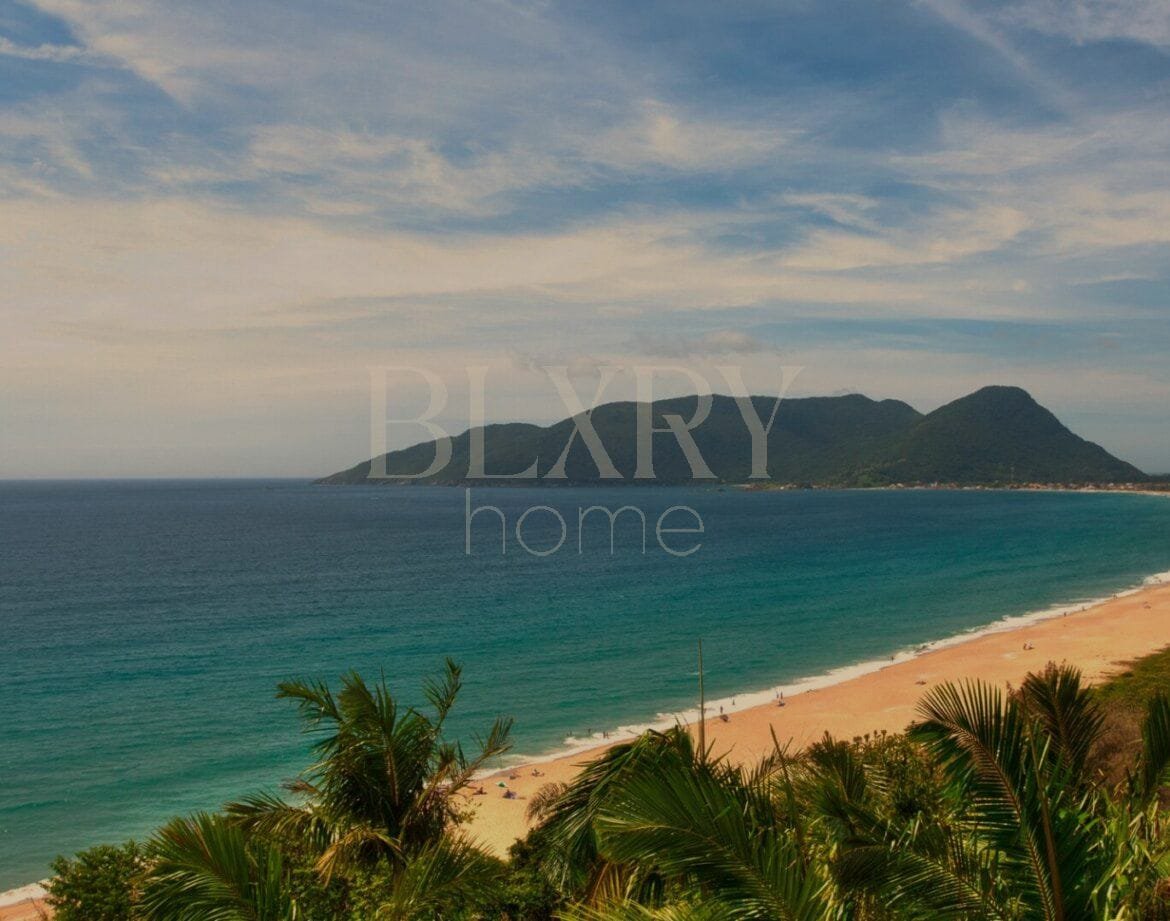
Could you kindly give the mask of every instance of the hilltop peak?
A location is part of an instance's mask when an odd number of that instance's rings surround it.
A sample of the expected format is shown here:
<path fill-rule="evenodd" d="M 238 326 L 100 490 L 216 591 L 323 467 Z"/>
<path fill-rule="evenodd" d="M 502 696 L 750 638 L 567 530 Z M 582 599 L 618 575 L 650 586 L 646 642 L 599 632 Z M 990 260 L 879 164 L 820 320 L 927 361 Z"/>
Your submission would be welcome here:
<path fill-rule="evenodd" d="M 965 403 L 994 403 L 1018 405 L 1028 405 L 1043 408 L 1028 391 L 1018 386 L 1010 385 L 988 385 L 954 401 L 950 405 Z"/>
<path fill-rule="evenodd" d="M 1073 433 L 1020 386 L 987 386 L 938 408 L 918 421 L 899 442 L 887 464 L 880 468 L 881 474 L 905 482 L 939 481 L 967 483 L 1052 483 L 1137 482 L 1146 478 L 1139 470 Z"/>

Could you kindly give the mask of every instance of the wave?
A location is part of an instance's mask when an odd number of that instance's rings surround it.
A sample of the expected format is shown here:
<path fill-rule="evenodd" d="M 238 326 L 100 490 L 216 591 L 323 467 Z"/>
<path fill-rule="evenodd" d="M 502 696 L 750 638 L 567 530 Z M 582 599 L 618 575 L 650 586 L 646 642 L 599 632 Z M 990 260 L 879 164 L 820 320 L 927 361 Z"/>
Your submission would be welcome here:
<path fill-rule="evenodd" d="M 21 887 L 11 889 L 0 893 L 0 908 L 11 907 L 28 901 L 44 899 L 48 894 L 45 887 L 49 881 L 45 880 L 40 883 L 26 885 Z"/>

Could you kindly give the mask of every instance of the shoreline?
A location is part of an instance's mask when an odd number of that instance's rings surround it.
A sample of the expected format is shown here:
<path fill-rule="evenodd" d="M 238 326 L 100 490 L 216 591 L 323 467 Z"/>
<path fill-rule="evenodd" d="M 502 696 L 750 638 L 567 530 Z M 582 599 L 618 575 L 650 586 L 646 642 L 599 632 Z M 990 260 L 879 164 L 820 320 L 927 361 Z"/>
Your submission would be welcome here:
<path fill-rule="evenodd" d="M 1025 675 L 1053 660 L 1078 666 L 1093 685 L 1124 669 L 1125 664 L 1170 646 L 1170 571 L 1147 576 L 1142 584 L 1101 599 L 1064 605 L 1000 620 L 973 631 L 927 643 L 888 658 L 847 666 L 785 686 L 782 707 L 773 696 L 780 687 L 735 696 L 734 710 L 726 699 L 707 702 L 706 736 L 716 755 L 726 755 L 734 761 L 753 761 L 772 749 L 772 731 L 780 741 L 801 749 L 827 732 L 846 739 L 877 731 L 899 732 L 912 722 L 918 700 L 931 686 L 950 680 L 979 679 L 1001 686 L 1019 684 Z M 637 734 L 632 727 L 607 739 L 581 740 L 581 746 L 535 757 L 484 774 L 480 781 L 486 795 L 467 797 L 475 814 L 463 828 L 477 843 L 500 856 L 531 827 L 523 816 L 529 798 L 547 782 L 569 782 L 582 765 L 609 747 Z M 665 716 L 644 728 L 664 728 L 681 723 L 694 733 L 699 713 L 697 708 Z M 721 704 L 728 719 L 724 722 L 717 714 Z M 516 798 L 504 799 L 505 789 L 514 793 Z"/>
<path fill-rule="evenodd" d="M 901 647 L 890 654 L 830 668 L 824 671 L 765 688 L 742 691 L 705 701 L 707 712 L 734 714 L 774 703 L 777 694 L 789 697 L 813 691 L 824 690 L 849 681 L 875 674 L 894 666 L 908 663 L 935 652 L 953 648 L 987 636 L 1009 633 L 1033 625 L 1087 611 L 1160 585 L 1170 585 L 1170 569 L 1145 576 L 1140 583 L 1110 594 L 1016 614 L 1003 615 L 999 619 L 954 634 Z M 648 730 L 664 730 L 680 722 L 688 725 L 698 720 L 698 706 L 676 711 L 656 713 L 653 719 L 643 722 L 622 724 L 586 738 L 568 736 L 561 745 L 539 753 L 518 753 L 506 756 L 502 767 L 483 770 L 475 779 L 495 778 L 521 767 L 531 767 L 600 751 L 627 738 L 633 738 Z"/>
<path fill-rule="evenodd" d="M 0 893 L 0 921 L 39 921 L 50 916 L 44 901 L 48 894 L 45 887 L 49 880 L 44 880 L 30 884 Z"/>
<path fill-rule="evenodd" d="M 997 620 L 950 635 L 900 648 L 885 657 L 862 660 L 759 690 L 749 690 L 707 701 L 707 711 L 734 713 L 772 703 L 774 694 L 781 692 L 787 696 L 828 688 L 852 679 L 876 673 L 894 665 L 909 662 L 928 653 L 960 645 L 983 636 L 1013 631 L 1034 624 L 1080 612 L 1142 591 L 1152 586 L 1170 583 L 1170 569 L 1146 576 L 1138 583 L 1110 594 L 1016 614 L 1003 615 Z M 622 724 L 584 739 L 569 735 L 560 745 L 540 753 L 519 753 L 505 757 L 502 768 L 484 770 L 475 779 L 493 779 L 522 767 L 530 767 L 601 751 L 627 737 L 631 738 L 649 730 L 662 730 L 681 722 L 689 724 L 698 719 L 698 707 L 683 710 L 656 713 L 654 719 L 638 723 Z M 1134 488 L 1032 484 L 1010 487 L 943 485 L 899 485 L 857 488 L 841 487 L 841 491 L 921 491 L 942 490 L 1134 495 L 1170 499 L 1170 491 Z M 788 491 L 783 488 L 756 487 L 740 485 L 735 488 L 761 492 Z"/>

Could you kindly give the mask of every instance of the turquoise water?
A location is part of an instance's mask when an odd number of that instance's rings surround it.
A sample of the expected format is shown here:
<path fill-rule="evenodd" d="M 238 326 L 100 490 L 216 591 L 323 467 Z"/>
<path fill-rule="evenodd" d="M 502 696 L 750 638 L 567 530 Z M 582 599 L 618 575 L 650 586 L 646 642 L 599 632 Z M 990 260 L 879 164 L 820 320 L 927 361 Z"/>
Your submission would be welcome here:
<path fill-rule="evenodd" d="M 920 492 L 818 492 L 778 493 L 653 488 L 480 490 L 473 499 L 500 506 L 512 523 L 531 504 L 563 509 L 570 534 L 560 552 L 538 559 L 511 541 L 500 556 L 498 524 L 477 517 L 472 556 L 464 553 L 464 492 L 439 488 L 322 488 L 295 482 L 211 482 L 0 483 L 0 694 L 5 703 L 0 746 L 0 889 L 43 877 L 54 854 L 141 834 L 174 813 L 201 808 L 288 777 L 306 762 L 306 745 L 289 706 L 272 698 L 276 681 L 294 675 L 334 677 L 349 667 L 386 673 L 393 685 L 414 695 L 420 678 L 449 654 L 464 662 L 467 681 L 456 729 L 475 730 L 499 712 L 516 717 L 516 750 L 540 754 L 599 730 L 641 724 L 693 704 L 695 693 L 694 641 L 703 637 L 709 694 L 714 697 L 767 688 L 1053 605 L 1101 597 L 1170 568 L 1170 501 L 1155 497 L 1042 493 Z M 684 559 L 667 555 L 655 543 L 654 520 L 668 506 L 685 503 L 699 512 L 705 527 L 700 550 Z M 628 515 L 611 557 L 603 520 L 588 524 L 581 554 L 576 553 L 577 508 L 597 504 L 642 507 L 650 521 L 646 555 Z M 560 531 L 550 513 L 537 511 L 524 524 L 532 548 L 551 547 Z M 696 537 L 667 535 L 680 548 Z"/>

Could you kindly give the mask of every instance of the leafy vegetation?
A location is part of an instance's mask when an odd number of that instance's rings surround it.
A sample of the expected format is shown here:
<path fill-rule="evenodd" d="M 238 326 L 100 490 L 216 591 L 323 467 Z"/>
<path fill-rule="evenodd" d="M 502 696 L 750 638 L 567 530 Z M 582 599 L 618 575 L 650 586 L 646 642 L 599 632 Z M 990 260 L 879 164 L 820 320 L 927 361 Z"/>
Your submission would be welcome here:
<path fill-rule="evenodd" d="M 553 831 L 548 860 L 551 872 L 564 877 L 563 864 L 577 854 L 587 859 L 576 871 L 619 883 L 595 887 L 567 916 L 584 919 L 661 918 L 913 918 L 924 917 L 1029 919 L 1163 917 L 1170 909 L 1164 888 L 1170 867 L 1170 839 L 1156 794 L 1170 766 L 1170 702 L 1160 693 L 1148 703 L 1140 746 L 1122 783 L 1109 787 L 1098 759 L 1106 718 L 1100 703 L 1073 669 L 1050 667 L 1010 695 L 979 682 L 943 685 L 926 695 L 920 707 L 922 719 L 908 734 L 842 742 L 827 737 L 796 758 L 780 749 L 755 767 L 733 766 L 700 751 L 688 752 L 669 736 L 647 737 L 586 772 L 543 809 Z M 587 819 L 597 849 L 591 858 L 566 808 Z M 644 883 L 656 875 L 658 898 L 648 898 Z"/>
<path fill-rule="evenodd" d="M 1122 671 L 1094 689 L 1094 693 L 1103 706 L 1115 716 L 1118 712 L 1132 713 L 1140 712 L 1155 695 L 1170 688 L 1170 647 L 1126 664 Z"/>
<path fill-rule="evenodd" d="M 772 483 L 870 487 L 902 483 L 956 483 L 969 484 L 1142 482 L 1147 478 L 1140 471 L 1072 433 L 1024 391 L 1014 387 L 988 387 L 924 415 L 898 400 L 873 401 L 861 395 L 781 400 L 768 436 L 768 478 Z M 588 415 L 620 478 L 605 479 L 581 437 L 574 437 L 575 421 L 568 418 L 548 427 L 516 423 L 489 426 L 484 430 L 485 474 L 518 474 L 537 462 L 537 476 L 544 478 L 561 462 L 560 482 L 586 484 L 631 482 L 638 467 L 636 432 L 642 403 L 604 403 Z M 716 482 L 745 483 L 751 478 L 751 437 L 735 399 L 715 395 L 708 415 L 691 433 Z M 655 434 L 652 445 L 654 481 L 663 484 L 693 483 L 698 477 L 674 437 Z M 433 476 L 401 482 L 453 485 L 479 482 L 470 472 L 471 436 L 468 431 L 451 439 L 451 460 Z M 377 473 L 391 481 L 427 470 L 436 456 L 433 441 L 385 455 Z M 695 415 L 696 397 L 655 401 L 647 413 L 657 431 L 667 431 L 667 416 L 676 415 L 688 420 Z M 320 480 L 327 484 L 369 483 L 372 460 Z M 756 417 L 768 421 L 776 403 L 775 397 L 751 397 Z"/>
<path fill-rule="evenodd" d="M 510 720 L 496 720 L 474 757 L 468 758 L 460 745 L 443 740 L 443 727 L 461 688 L 460 668 L 448 659 L 443 675 L 424 689 L 434 715 L 400 707 L 383 682 L 371 687 L 356 673 L 348 674 L 336 695 L 325 683 L 299 681 L 280 684 L 278 696 L 296 702 L 307 731 L 321 737 L 313 747 L 319 758 L 287 791 L 297 798 L 293 802 L 271 794 L 259 794 L 226 807 L 234 825 L 264 837 L 307 845 L 318 855 L 316 867 L 325 881 L 347 870 L 372 868 L 383 862 L 403 871 L 423 854 L 437 865 L 466 856 L 466 850 L 445 839 L 446 830 L 460 819 L 457 796 L 486 762 L 507 750 Z"/>
<path fill-rule="evenodd" d="M 458 794 L 478 768 L 507 745 L 508 723 L 497 721 L 472 757 L 443 738 L 443 726 L 459 692 L 460 671 L 452 662 L 426 690 L 430 712 L 400 706 L 382 681 L 372 684 L 351 673 L 337 692 L 315 681 L 282 684 L 279 695 L 295 702 L 308 730 L 318 736 L 315 761 L 283 795 L 261 794 L 228 806 L 223 813 L 174 819 L 143 847 L 99 848 L 58 863 L 52 896 L 62 919 L 161 921 L 356 921 L 370 919 L 513 919 L 517 921 L 643 921 L 993 919 L 1170 919 L 1170 824 L 1162 793 L 1170 771 L 1170 651 L 1143 662 L 1101 689 L 1088 689 L 1075 669 L 1050 665 L 1012 692 L 974 681 L 939 685 L 921 699 L 918 721 L 905 733 L 879 733 L 846 741 L 827 736 L 801 753 L 779 746 L 757 764 L 733 764 L 680 727 L 609 747 L 569 784 L 547 786 L 527 804 L 536 827 L 500 862 L 460 836 Z"/>
<path fill-rule="evenodd" d="M 133 916 L 138 899 L 138 879 L 146 865 L 142 849 L 133 841 L 119 846 L 101 845 L 81 852 L 71 858 L 59 857 L 52 865 L 53 876 L 49 900 L 57 921 L 122 921 Z"/>

